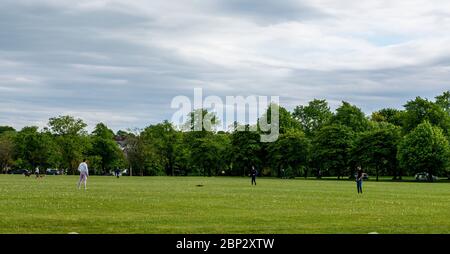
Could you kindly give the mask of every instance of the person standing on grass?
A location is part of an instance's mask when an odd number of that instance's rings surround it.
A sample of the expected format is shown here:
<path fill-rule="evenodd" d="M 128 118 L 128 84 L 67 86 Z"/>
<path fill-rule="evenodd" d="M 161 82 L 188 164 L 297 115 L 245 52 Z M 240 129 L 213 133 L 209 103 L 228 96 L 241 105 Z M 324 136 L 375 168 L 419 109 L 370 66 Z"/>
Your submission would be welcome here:
<path fill-rule="evenodd" d="M 356 177 L 357 189 L 358 193 L 361 193 L 362 195 L 362 186 L 363 176 L 363 172 L 360 166 L 358 166 L 357 174 Z"/>
<path fill-rule="evenodd" d="M 39 167 L 36 167 L 35 170 L 35 174 L 36 178 L 39 178 L 39 173 L 40 175 L 39 171 Z"/>
<path fill-rule="evenodd" d="M 251 175 L 252 180 L 251 181 L 252 186 L 253 184 L 253 182 L 255 186 L 256 184 L 256 178 L 257 172 L 254 166 L 252 166 Z"/>
<path fill-rule="evenodd" d="M 81 162 L 78 168 L 79 173 L 80 171 L 80 178 L 78 184 L 78 189 L 80 189 L 80 186 L 83 181 L 84 183 L 85 191 L 87 188 L 87 179 L 89 175 L 88 170 L 88 166 L 86 162 L 86 159 L 84 159 L 82 163 Z"/>

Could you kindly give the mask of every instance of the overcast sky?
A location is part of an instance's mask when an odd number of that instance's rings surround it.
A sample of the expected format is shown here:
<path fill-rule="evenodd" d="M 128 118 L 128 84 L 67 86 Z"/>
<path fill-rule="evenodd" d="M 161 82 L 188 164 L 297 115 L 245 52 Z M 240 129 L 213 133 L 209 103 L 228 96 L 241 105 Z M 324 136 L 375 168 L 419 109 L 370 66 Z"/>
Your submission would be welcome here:
<path fill-rule="evenodd" d="M 98 122 L 103 122 L 115 130 L 145 126 L 169 119 L 176 110 L 170 108 L 171 99 L 178 95 L 192 96 L 194 87 L 202 87 L 205 94 L 222 97 L 236 95 L 257 95 L 280 96 L 280 104 L 290 110 L 315 98 L 327 99 L 334 110 L 343 99 L 362 108 L 367 114 L 383 107 L 401 108 L 406 101 L 418 96 L 432 98 L 450 88 L 450 1 L 411 0 L 395 1 L 312 0 L 308 1 L 280 0 L 181 0 L 177 1 L 159 0 L 144 1 L 130 0 L 0 0 L 0 125 L 9 125 L 18 128 L 28 125 L 45 126 L 50 117 L 68 114 L 81 118 L 92 127 Z"/>

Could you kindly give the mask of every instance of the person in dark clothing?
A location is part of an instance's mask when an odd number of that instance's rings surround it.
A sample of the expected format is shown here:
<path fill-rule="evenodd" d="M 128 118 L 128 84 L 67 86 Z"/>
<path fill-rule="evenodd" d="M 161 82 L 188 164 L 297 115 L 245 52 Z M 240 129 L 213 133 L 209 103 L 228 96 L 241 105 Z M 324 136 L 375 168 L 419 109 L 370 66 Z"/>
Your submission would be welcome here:
<path fill-rule="evenodd" d="M 116 169 L 115 172 L 116 177 L 119 178 L 120 174 L 120 170 L 118 169 Z"/>
<path fill-rule="evenodd" d="M 252 166 L 251 175 L 252 180 L 251 181 L 252 186 L 253 184 L 253 182 L 255 186 L 256 184 L 256 178 L 257 172 L 254 166 Z"/>
<path fill-rule="evenodd" d="M 358 193 L 361 193 L 362 195 L 362 186 L 363 176 L 363 172 L 361 168 L 362 167 L 358 167 L 356 178 L 357 188 Z"/>

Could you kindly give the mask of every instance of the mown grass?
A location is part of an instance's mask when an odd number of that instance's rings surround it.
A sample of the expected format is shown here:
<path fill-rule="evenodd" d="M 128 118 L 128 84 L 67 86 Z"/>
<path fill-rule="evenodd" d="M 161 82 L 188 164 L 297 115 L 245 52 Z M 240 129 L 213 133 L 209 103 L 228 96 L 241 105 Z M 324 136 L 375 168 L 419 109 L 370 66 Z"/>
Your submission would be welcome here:
<path fill-rule="evenodd" d="M 76 189 L 77 176 L 47 176 L 43 179 L 27 178 L 20 175 L 0 175 L 0 233 L 149 233 L 154 234 L 177 233 L 187 234 L 192 233 L 294 233 L 360 233 L 365 234 L 370 232 L 387 233 L 450 233 L 450 183 L 421 183 L 377 182 L 369 181 L 364 183 L 364 194 L 358 196 L 354 182 L 348 181 L 258 178 L 258 186 L 250 186 L 250 178 L 216 177 L 124 177 L 119 178 L 95 176 L 90 177 L 87 191 Z"/>

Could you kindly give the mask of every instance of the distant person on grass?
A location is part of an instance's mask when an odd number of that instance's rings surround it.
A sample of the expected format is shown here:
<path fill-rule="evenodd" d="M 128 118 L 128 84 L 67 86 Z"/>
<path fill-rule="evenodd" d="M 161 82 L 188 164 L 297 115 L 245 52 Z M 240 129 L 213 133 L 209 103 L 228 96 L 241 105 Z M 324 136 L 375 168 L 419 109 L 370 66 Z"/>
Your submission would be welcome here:
<path fill-rule="evenodd" d="M 363 172 L 360 166 L 358 166 L 357 174 L 356 177 L 357 189 L 358 193 L 361 193 L 362 195 L 362 186 L 363 176 Z"/>
<path fill-rule="evenodd" d="M 83 181 L 84 183 L 85 191 L 87 188 L 87 179 L 89 175 L 88 170 L 88 166 L 86 162 L 86 159 L 84 159 L 82 163 L 81 162 L 78 168 L 79 173 L 80 171 L 80 178 L 78 184 L 78 189 L 80 189 L 80 186 Z"/>
<path fill-rule="evenodd" d="M 251 179 L 252 186 L 253 184 L 253 182 L 255 186 L 256 184 L 256 178 L 257 172 L 254 166 L 252 166 L 251 175 L 252 181 Z"/>
<path fill-rule="evenodd" d="M 115 174 L 118 179 L 120 175 L 120 170 L 118 168 L 115 170 Z"/>
<path fill-rule="evenodd" d="M 36 178 L 39 178 L 40 174 L 39 171 L 39 167 L 36 167 L 35 170 L 35 174 Z"/>

